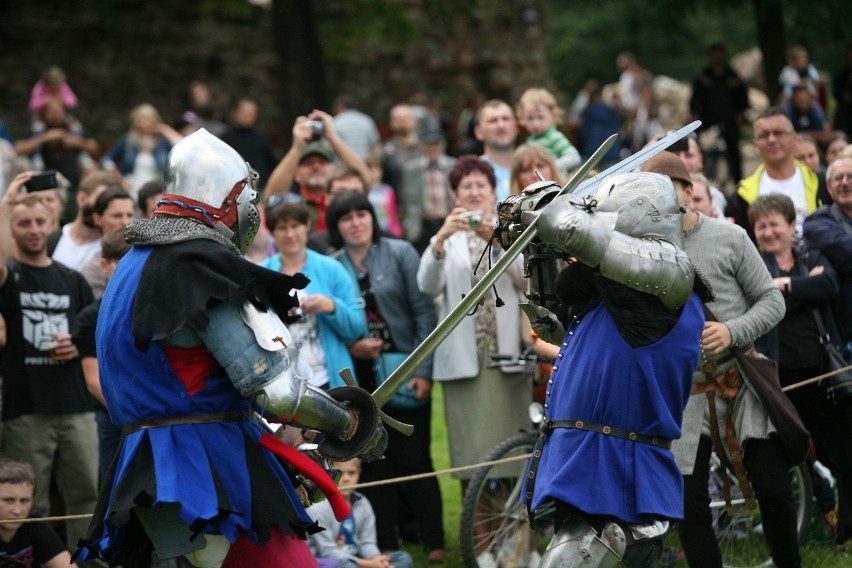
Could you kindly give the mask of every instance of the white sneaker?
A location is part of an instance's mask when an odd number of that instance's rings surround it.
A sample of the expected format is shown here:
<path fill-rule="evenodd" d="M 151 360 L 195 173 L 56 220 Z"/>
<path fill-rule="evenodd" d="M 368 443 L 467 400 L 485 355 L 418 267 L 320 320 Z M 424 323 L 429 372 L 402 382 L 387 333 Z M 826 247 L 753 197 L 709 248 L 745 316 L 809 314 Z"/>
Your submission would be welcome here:
<path fill-rule="evenodd" d="M 479 568 L 498 568 L 496 561 L 491 553 L 486 551 L 477 556 L 477 564 Z"/>

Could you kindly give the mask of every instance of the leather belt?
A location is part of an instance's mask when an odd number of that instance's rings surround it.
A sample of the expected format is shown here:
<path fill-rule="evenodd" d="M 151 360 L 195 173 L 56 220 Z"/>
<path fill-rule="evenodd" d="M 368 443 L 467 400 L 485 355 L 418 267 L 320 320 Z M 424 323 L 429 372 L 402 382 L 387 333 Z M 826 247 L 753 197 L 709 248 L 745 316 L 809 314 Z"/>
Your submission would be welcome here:
<path fill-rule="evenodd" d="M 600 433 L 606 435 L 663 448 L 671 449 L 672 441 L 662 438 L 654 436 L 650 436 L 615 427 L 582 420 L 545 420 L 542 425 L 542 432 L 549 432 L 556 428 L 569 428 Z"/>
<path fill-rule="evenodd" d="M 535 529 L 535 512 L 531 509 L 532 505 L 538 467 L 542 454 L 546 434 L 557 428 L 569 428 L 595 432 L 653 446 L 671 449 L 672 441 L 662 438 L 645 435 L 619 428 L 582 420 L 552 420 L 546 419 L 541 423 L 539 435 L 534 446 L 527 476 L 526 490 L 528 521 L 531 528 Z"/>
<path fill-rule="evenodd" d="M 236 421 L 251 418 L 251 414 L 247 411 L 231 411 L 225 412 L 186 415 L 168 416 L 145 419 L 129 423 L 122 427 L 122 434 L 127 435 L 138 430 L 156 428 L 168 426 L 224 422 Z"/>

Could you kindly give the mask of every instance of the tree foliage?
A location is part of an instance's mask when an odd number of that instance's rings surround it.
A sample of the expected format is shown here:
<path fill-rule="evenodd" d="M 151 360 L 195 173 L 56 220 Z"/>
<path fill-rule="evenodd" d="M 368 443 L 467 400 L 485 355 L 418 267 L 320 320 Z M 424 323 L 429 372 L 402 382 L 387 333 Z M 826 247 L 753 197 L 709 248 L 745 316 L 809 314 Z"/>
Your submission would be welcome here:
<path fill-rule="evenodd" d="M 797 43 L 806 45 L 817 68 L 835 73 L 843 63 L 842 54 L 852 38 L 844 19 L 838 15 L 848 12 L 848 4 L 843 0 L 753 0 L 749 3 L 732 0 L 639 0 L 628 2 L 617 0 L 575 0 L 569 3 L 558 0 L 549 0 L 551 18 L 549 59 L 554 76 L 562 89 L 571 94 L 576 93 L 587 79 L 593 77 L 608 82 L 618 79 L 615 57 L 620 51 L 630 51 L 652 72 L 690 81 L 706 63 L 706 46 L 718 41 L 725 43 L 732 54 L 759 46 L 760 35 L 786 40 L 773 50 L 776 62 L 766 74 L 774 80 L 777 75 L 779 54 L 783 63 L 785 48 Z M 766 29 L 768 18 L 760 18 L 758 8 L 780 12 L 779 29 Z"/>

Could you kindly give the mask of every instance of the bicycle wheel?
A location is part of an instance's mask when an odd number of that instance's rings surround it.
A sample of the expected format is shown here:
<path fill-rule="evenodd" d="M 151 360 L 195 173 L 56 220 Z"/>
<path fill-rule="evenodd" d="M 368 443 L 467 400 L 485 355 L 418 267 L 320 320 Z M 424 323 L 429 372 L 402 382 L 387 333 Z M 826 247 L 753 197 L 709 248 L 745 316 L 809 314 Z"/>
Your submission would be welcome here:
<path fill-rule="evenodd" d="M 544 551 L 553 531 L 548 529 L 553 523 L 553 505 L 545 505 L 536 512 L 537 522 L 544 530 L 533 531 L 528 525 L 526 507 L 520 501 L 528 460 L 519 460 L 500 466 L 501 477 L 492 477 L 492 465 L 477 469 L 468 486 L 463 499 L 460 523 L 460 548 L 464 566 L 468 568 L 478 568 L 477 555 L 489 552 L 498 567 L 505 568 L 522 568 L 528 565 L 531 553 Z M 507 439 L 494 448 L 483 461 L 489 461 L 530 454 L 538 436 L 535 432 L 519 434 Z M 511 467 L 515 475 L 503 476 L 506 467 Z"/>
<path fill-rule="evenodd" d="M 761 515 L 759 508 L 749 510 L 742 495 L 735 476 L 729 471 L 722 468 L 714 454 L 710 477 L 710 506 L 717 537 L 725 568 L 740 568 L 766 566 L 772 566 L 769 547 L 762 530 Z M 806 468 L 801 465 L 790 470 L 789 474 L 796 511 L 799 543 L 804 543 L 810 527 L 813 503 L 811 478 Z M 729 475 L 731 484 L 732 516 L 727 515 L 721 475 Z"/>

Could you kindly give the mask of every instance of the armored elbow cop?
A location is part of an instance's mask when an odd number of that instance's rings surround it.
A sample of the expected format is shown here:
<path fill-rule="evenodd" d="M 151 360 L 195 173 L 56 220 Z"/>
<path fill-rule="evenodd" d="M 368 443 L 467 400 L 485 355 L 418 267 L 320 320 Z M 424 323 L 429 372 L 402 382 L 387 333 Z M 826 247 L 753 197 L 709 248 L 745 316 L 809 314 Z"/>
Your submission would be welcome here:
<path fill-rule="evenodd" d="M 637 290 L 658 296 L 668 308 L 681 307 L 693 289 L 694 269 L 688 257 L 682 250 L 682 215 L 675 190 L 669 178 L 654 173 L 632 173 L 613 176 L 603 181 L 591 199 L 581 203 L 570 195 L 556 199 L 541 212 L 538 224 L 538 235 L 545 241 L 575 257 L 589 266 L 598 267 L 602 275 Z"/>
<path fill-rule="evenodd" d="M 308 383 L 311 373 L 310 367 L 301 359 L 286 327 L 273 310 L 261 310 L 247 302 L 240 309 L 224 304 L 208 311 L 210 322 L 206 330 L 199 332 L 209 351 L 222 366 L 239 393 L 248 398 L 256 398 L 263 408 L 282 421 L 334 435 L 348 434 L 352 426 L 349 410 L 324 392 Z"/>

